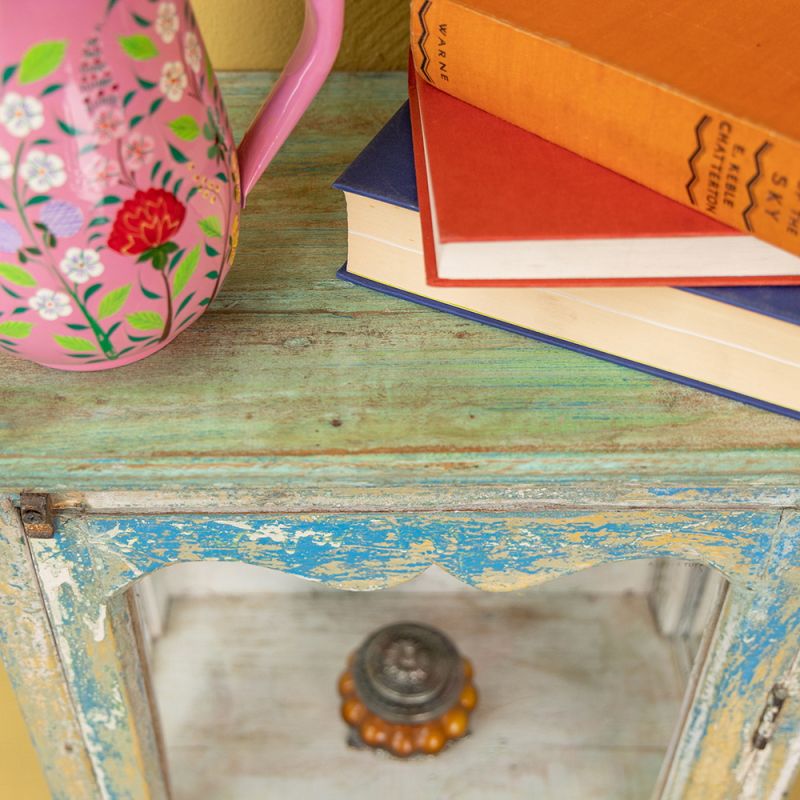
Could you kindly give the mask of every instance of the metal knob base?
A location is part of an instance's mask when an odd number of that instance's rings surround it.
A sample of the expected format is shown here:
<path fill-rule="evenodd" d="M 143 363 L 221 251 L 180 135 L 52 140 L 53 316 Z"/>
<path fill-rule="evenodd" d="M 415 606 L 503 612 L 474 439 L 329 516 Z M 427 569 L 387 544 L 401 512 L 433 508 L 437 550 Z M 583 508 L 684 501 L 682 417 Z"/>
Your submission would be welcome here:
<path fill-rule="evenodd" d="M 382 628 L 370 634 L 351 659 L 349 669 L 340 677 L 339 688 L 342 699 L 341 714 L 351 728 L 349 741 L 356 746 L 385 749 L 397 756 L 406 757 L 416 753 L 436 754 L 451 740 L 463 737 L 468 731 L 470 713 L 477 703 L 477 694 L 472 681 L 472 667 L 458 652 L 453 643 L 439 630 L 419 623 L 403 622 Z"/>

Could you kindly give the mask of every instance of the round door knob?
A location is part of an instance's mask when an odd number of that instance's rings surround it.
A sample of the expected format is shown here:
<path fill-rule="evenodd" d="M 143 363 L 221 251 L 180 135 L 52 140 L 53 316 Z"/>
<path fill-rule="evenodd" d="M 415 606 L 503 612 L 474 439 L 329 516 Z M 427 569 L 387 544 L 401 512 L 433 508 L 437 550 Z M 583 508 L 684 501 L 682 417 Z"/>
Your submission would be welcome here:
<path fill-rule="evenodd" d="M 360 745 L 384 749 L 401 758 L 417 753 L 436 754 L 450 741 L 462 737 L 468 732 L 470 715 L 477 702 L 477 693 L 472 679 L 473 673 L 471 663 L 461 656 L 450 639 L 437 629 L 418 623 L 404 622 L 383 627 L 370 634 L 350 659 L 348 667 L 339 680 L 342 716 L 351 729 L 352 738 Z"/>

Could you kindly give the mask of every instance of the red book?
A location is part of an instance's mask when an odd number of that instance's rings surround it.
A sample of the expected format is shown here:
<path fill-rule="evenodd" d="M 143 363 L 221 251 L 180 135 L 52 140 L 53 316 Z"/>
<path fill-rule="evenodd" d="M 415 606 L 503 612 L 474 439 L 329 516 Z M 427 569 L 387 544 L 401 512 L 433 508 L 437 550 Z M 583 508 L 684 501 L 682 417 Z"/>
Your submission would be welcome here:
<path fill-rule="evenodd" d="M 427 279 L 431 286 L 647 285 L 800 284 L 800 258 L 725 225 L 449 95 L 420 80 L 409 69 L 409 88 L 415 160 Z"/>

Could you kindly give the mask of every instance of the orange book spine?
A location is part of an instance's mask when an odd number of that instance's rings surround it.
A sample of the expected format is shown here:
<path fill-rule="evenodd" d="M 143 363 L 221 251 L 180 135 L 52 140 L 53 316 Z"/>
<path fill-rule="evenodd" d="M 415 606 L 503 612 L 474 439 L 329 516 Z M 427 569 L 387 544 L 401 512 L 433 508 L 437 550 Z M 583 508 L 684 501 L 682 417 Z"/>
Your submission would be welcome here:
<path fill-rule="evenodd" d="M 440 89 L 730 225 L 800 256 L 800 142 L 713 108 L 671 88 L 593 58 L 543 34 L 520 29 L 456 0 L 411 0 L 411 48 L 417 74 Z"/>

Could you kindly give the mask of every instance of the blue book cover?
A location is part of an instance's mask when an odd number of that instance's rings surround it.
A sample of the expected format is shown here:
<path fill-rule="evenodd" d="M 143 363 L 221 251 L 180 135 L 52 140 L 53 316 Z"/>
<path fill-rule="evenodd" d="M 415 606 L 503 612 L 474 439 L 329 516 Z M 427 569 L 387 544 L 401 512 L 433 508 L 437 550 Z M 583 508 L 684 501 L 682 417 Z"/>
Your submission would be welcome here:
<path fill-rule="evenodd" d="M 335 188 L 419 212 L 409 106 L 405 103 L 338 179 L 334 184 Z M 503 322 L 473 312 L 388 286 L 348 272 L 345 265 L 337 273 L 341 279 L 423 305 L 529 337 L 539 341 L 563 347 L 756 406 L 800 420 L 800 412 L 754 398 L 574 343 Z M 685 291 L 795 324 L 800 325 L 800 286 L 738 286 L 734 287 L 680 287 Z M 798 335 L 798 350 L 800 350 L 800 329 Z"/>

